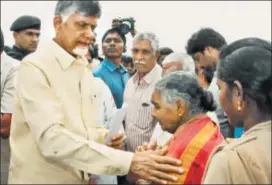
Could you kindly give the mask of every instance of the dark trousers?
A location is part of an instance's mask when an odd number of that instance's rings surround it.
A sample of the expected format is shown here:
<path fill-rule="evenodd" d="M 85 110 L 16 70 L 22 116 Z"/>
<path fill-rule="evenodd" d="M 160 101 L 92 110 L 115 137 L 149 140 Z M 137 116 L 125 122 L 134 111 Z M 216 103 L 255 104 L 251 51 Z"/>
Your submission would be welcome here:
<path fill-rule="evenodd" d="M 118 185 L 129 185 L 130 184 L 128 180 L 127 181 L 127 176 L 117 176 L 117 179 Z"/>

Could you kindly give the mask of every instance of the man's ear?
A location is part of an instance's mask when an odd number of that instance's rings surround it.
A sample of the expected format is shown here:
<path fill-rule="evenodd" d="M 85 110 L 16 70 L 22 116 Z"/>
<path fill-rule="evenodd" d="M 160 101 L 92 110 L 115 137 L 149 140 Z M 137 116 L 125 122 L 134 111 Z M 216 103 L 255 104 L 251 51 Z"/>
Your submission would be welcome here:
<path fill-rule="evenodd" d="M 160 52 L 158 51 L 155 52 L 155 56 L 156 62 L 160 56 Z"/>
<path fill-rule="evenodd" d="M 13 37 L 15 40 L 18 34 L 18 32 L 13 32 Z"/>
<path fill-rule="evenodd" d="M 62 22 L 62 18 L 59 16 L 55 16 L 53 20 L 53 23 L 55 30 L 59 30 Z"/>
<path fill-rule="evenodd" d="M 205 48 L 204 53 L 206 56 L 210 56 L 217 55 L 219 56 L 219 51 L 215 48 L 211 46 L 209 46 Z"/>
<path fill-rule="evenodd" d="M 105 51 L 104 50 L 103 43 L 102 41 L 101 47 L 102 55 L 106 56 L 105 55 Z"/>

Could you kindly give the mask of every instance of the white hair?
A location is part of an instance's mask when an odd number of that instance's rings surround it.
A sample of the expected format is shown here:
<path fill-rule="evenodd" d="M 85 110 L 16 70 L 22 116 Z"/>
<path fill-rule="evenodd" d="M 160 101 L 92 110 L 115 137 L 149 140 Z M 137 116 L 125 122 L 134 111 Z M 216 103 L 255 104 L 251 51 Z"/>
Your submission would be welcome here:
<path fill-rule="evenodd" d="M 162 100 L 170 106 L 176 104 L 177 100 L 182 99 L 186 105 L 188 109 L 188 114 L 190 116 L 209 111 L 214 111 L 216 108 L 216 104 L 213 98 L 212 93 L 203 89 L 200 84 L 197 77 L 189 72 L 182 71 L 173 72 L 168 74 L 159 80 L 155 85 L 154 91 L 160 94 Z"/>
<path fill-rule="evenodd" d="M 62 23 L 65 23 L 68 19 L 73 13 L 74 12 L 71 12 L 67 14 L 60 14 L 61 20 L 62 18 Z"/>
<path fill-rule="evenodd" d="M 188 72 L 194 75 L 195 73 L 195 64 L 193 58 L 189 55 L 188 55 L 184 53 L 174 52 L 166 56 L 162 63 L 162 65 L 163 65 L 174 62 L 181 63 L 182 65 L 182 69 L 179 71 L 183 71 Z"/>
<path fill-rule="evenodd" d="M 142 33 L 137 33 L 133 39 L 133 43 L 134 45 L 135 41 L 142 40 L 146 40 L 150 41 L 151 45 L 152 48 L 154 52 L 159 51 L 159 40 L 158 38 L 154 33 L 150 32 L 140 32 Z"/>
<path fill-rule="evenodd" d="M 82 16 L 86 16 L 86 13 L 82 12 L 77 12 L 77 8 L 76 6 L 72 6 L 68 8 L 64 11 L 65 12 L 60 13 L 60 17 L 61 17 L 63 23 L 65 23 L 69 18 L 71 16 L 75 13 L 77 13 L 81 15 Z"/>

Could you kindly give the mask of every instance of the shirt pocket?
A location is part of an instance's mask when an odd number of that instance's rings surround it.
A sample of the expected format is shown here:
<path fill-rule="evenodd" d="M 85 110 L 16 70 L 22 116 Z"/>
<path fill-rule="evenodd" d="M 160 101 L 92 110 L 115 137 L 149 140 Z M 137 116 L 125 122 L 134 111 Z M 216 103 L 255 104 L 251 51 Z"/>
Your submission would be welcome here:
<path fill-rule="evenodd" d="M 151 112 L 152 114 L 152 107 L 151 103 L 147 102 L 141 102 L 136 111 L 137 118 L 135 126 L 143 130 L 145 130 L 149 128 L 151 123 L 152 117 Z"/>

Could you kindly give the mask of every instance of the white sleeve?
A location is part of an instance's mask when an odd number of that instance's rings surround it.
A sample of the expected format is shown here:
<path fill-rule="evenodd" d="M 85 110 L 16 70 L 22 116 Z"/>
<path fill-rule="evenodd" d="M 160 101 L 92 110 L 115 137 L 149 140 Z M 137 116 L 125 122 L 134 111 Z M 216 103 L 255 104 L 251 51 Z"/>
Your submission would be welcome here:
<path fill-rule="evenodd" d="M 102 113 L 101 114 L 102 116 L 101 121 L 102 119 L 102 124 L 105 128 L 109 129 L 110 127 L 111 121 L 114 116 L 115 116 L 117 109 L 115 102 L 110 90 L 106 84 L 105 83 L 105 82 L 100 79 L 96 79 L 99 84 L 100 89 L 101 87 L 102 98 L 101 96 L 102 106 L 102 110 L 101 108 Z"/>

